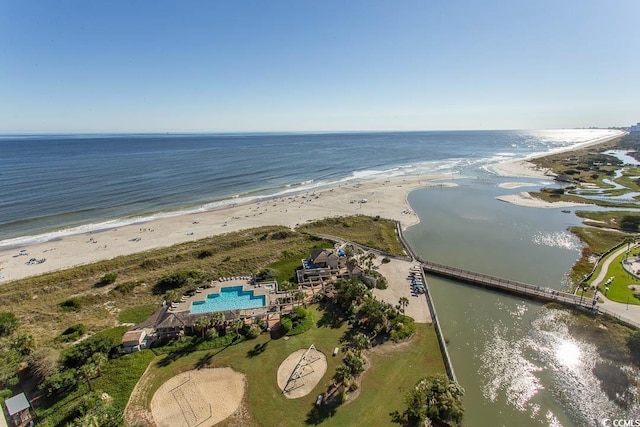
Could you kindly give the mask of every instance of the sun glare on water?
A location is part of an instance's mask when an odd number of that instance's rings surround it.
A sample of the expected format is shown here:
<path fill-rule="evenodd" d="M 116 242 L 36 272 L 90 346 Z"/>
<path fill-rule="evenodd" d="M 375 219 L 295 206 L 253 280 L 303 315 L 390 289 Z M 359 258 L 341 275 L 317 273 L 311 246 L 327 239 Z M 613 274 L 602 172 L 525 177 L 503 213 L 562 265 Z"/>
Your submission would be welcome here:
<path fill-rule="evenodd" d="M 571 341 L 563 341 L 558 347 L 556 351 L 556 357 L 559 363 L 563 365 L 568 367 L 572 367 L 578 364 L 581 354 L 579 347 Z"/>

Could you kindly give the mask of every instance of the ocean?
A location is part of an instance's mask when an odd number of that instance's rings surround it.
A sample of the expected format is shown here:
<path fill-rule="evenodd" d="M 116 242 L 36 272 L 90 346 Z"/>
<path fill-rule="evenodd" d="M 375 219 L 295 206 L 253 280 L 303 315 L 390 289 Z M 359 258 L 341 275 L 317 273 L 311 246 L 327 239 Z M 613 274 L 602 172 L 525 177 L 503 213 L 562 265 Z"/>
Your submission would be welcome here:
<path fill-rule="evenodd" d="M 213 209 L 225 205 L 364 180 L 404 175 L 431 174 L 482 175 L 490 173 L 490 165 L 507 159 L 520 158 L 563 148 L 612 134 L 609 130 L 566 129 L 568 130 L 330 133 L 173 135 L 146 134 L 128 135 L 0 135 L 0 247 L 15 246 L 152 219 L 156 217 Z"/>
<path fill-rule="evenodd" d="M 453 174 L 458 187 L 431 187 L 411 192 L 409 202 L 422 221 L 404 233 L 418 254 L 425 259 L 558 289 L 566 289 L 565 276 L 580 255 L 581 244 L 566 228 L 581 223 L 571 209 L 539 209 L 516 206 L 496 200 L 496 196 L 523 191 L 499 186 L 507 182 L 529 182 L 533 188 L 552 184 L 545 179 L 499 177 L 491 167 L 504 160 L 525 158 L 613 135 L 613 130 L 545 130 L 535 131 L 398 132 L 301 134 L 1 136 L 0 141 L 0 246 L 13 246 L 170 215 L 212 209 L 229 204 L 378 178 L 424 174 Z M 531 426 L 573 426 L 598 425 L 604 419 L 639 419 L 640 405 L 622 409 L 606 395 L 593 367 L 606 365 L 592 344 L 570 334 L 566 313 L 545 308 L 542 304 L 434 277 L 427 277 L 457 376 L 465 391 L 465 426 L 508 425 Z"/>

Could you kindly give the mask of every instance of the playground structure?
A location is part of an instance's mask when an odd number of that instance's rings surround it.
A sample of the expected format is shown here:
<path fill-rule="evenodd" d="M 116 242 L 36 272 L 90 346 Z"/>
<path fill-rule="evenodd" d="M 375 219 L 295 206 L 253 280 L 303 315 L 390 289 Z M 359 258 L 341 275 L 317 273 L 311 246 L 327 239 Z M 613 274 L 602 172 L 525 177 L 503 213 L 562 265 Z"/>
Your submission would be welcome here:
<path fill-rule="evenodd" d="M 289 377 L 283 390 L 283 393 L 288 393 L 305 385 L 306 385 L 305 377 L 315 372 L 313 364 L 319 360 L 324 356 L 316 349 L 314 344 L 311 345 L 303 354 L 294 368 Z"/>

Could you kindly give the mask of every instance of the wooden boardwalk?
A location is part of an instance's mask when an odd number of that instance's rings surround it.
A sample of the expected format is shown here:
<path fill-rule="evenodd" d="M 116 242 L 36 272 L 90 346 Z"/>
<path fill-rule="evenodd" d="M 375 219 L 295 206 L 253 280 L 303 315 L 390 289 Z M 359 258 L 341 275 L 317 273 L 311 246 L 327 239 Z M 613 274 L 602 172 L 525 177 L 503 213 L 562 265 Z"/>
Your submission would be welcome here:
<path fill-rule="evenodd" d="M 574 307 L 578 307 L 590 310 L 596 309 L 596 301 L 591 298 L 584 298 L 578 295 L 507 279 L 451 267 L 444 265 L 431 262 L 423 261 L 422 265 L 425 273 L 439 276 L 512 294 L 528 298 L 548 302 L 555 302 Z"/>

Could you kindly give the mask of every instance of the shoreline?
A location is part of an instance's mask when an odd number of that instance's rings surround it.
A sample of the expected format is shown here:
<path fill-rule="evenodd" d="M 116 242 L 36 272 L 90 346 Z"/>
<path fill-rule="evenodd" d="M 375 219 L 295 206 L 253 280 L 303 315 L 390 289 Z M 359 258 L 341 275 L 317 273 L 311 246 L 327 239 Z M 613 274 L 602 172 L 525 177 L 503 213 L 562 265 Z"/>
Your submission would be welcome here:
<path fill-rule="evenodd" d="M 620 131 L 617 135 L 605 137 L 579 144 L 563 149 L 557 150 L 542 154 L 531 156 L 525 159 L 509 160 L 498 164 L 493 167 L 493 171 L 499 176 L 504 177 L 546 179 L 552 179 L 556 176 L 549 169 L 539 169 L 535 164 L 530 162 L 530 160 L 542 158 L 560 153 L 568 152 L 600 145 L 622 137 L 628 133 Z M 569 202 L 549 202 L 532 197 L 528 192 L 518 192 L 520 193 L 496 196 L 495 199 L 518 206 L 540 208 L 561 208 L 585 206 L 594 206 L 591 204 Z M 525 183 L 503 183 L 499 187 L 512 189 L 525 186 Z M 532 183 L 531 186 L 538 186 Z"/>
<path fill-rule="evenodd" d="M 542 158 L 552 155 L 568 152 L 600 145 L 622 137 L 628 133 L 620 130 L 616 135 L 604 137 L 555 150 L 544 153 L 537 154 L 529 156 L 523 159 L 514 159 L 501 162 L 493 166 L 492 169 L 498 176 L 509 177 L 521 177 L 547 179 L 555 176 L 551 171 L 538 168 L 535 164 L 531 163 L 530 160 Z"/>
<path fill-rule="evenodd" d="M 165 247 L 231 232 L 263 226 L 284 226 L 290 228 L 315 220 L 329 217 L 359 214 L 386 218 L 399 221 L 403 229 L 418 223 L 420 219 L 408 203 L 407 195 L 416 188 L 453 185 L 440 180 L 456 178 L 451 175 L 435 175 L 431 176 L 404 176 L 331 187 L 315 191 L 306 191 L 281 197 L 227 206 L 207 211 L 165 217 L 92 232 L 67 235 L 43 242 L 0 249 L 0 284 L 29 277 L 118 257 Z"/>

